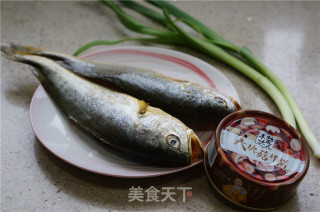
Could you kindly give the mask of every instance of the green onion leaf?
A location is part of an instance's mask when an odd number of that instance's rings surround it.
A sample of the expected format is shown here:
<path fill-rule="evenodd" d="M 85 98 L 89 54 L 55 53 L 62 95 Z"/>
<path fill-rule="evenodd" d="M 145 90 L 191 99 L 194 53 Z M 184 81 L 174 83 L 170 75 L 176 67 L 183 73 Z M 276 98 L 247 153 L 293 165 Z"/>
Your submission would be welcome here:
<path fill-rule="evenodd" d="M 266 92 L 276 104 L 284 120 L 296 128 L 296 120 L 302 134 L 317 157 L 320 158 L 320 144 L 311 131 L 302 113 L 292 95 L 278 77 L 249 51 L 245 46 L 241 48 L 219 35 L 199 21 L 183 11 L 167 2 L 162 0 L 152 1 L 148 0 L 146 1 L 163 10 L 163 15 L 150 8 L 144 6 L 134 1 L 122 1 L 123 4 L 139 13 L 160 23 L 167 27 L 166 29 L 160 29 L 144 26 L 130 16 L 112 1 L 104 0 L 100 0 L 106 5 L 110 7 L 117 15 L 124 26 L 133 31 L 151 36 L 146 38 L 129 38 L 113 41 L 96 41 L 88 43 L 79 49 L 75 54 L 77 54 L 95 45 L 113 44 L 129 40 L 143 40 L 183 46 L 199 50 L 204 53 L 212 57 L 229 65 L 242 73 L 252 80 Z M 170 14 L 174 16 L 179 20 L 192 27 L 197 32 L 201 34 L 204 38 L 197 37 L 186 32 L 176 25 L 174 21 L 170 18 Z M 229 50 L 248 63 L 247 64 L 228 52 Z"/>

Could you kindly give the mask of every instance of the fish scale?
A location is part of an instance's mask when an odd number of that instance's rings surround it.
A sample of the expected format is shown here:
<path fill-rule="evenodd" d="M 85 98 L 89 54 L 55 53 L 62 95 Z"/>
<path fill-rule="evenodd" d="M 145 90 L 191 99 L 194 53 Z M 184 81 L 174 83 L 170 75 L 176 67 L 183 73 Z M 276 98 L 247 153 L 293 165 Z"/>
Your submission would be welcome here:
<path fill-rule="evenodd" d="M 78 125 L 101 140 L 110 144 L 122 152 L 122 154 L 138 160 L 157 165 L 174 166 L 187 165 L 202 157 L 203 146 L 195 133 L 179 120 L 160 109 L 150 106 L 145 102 L 128 95 L 105 87 L 94 83 L 68 70 L 52 60 L 44 57 L 32 55 L 25 55 L 20 52 L 15 52 L 14 47 L 9 45 L 2 45 L 1 49 L 5 56 L 12 60 L 28 64 L 36 68 L 33 71 L 57 106 L 71 119 Z M 176 140 L 170 145 L 172 138 Z"/>
<path fill-rule="evenodd" d="M 104 64 L 87 61 L 66 54 L 44 50 L 32 47 L 22 46 L 14 46 L 17 52 L 19 51 L 23 53 L 39 55 L 56 60 L 64 67 L 82 76 L 93 79 L 105 82 L 113 85 L 125 92 L 137 98 L 142 99 L 154 106 L 158 107 L 171 114 L 180 118 L 204 122 L 211 124 L 217 124 L 227 115 L 241 109 L 239 104 L 231 97 L 226 96 L 213 89 L 204 87 L 196 83 L 169 78 L 146 68 L 134 67 L 108 63 Z"/>

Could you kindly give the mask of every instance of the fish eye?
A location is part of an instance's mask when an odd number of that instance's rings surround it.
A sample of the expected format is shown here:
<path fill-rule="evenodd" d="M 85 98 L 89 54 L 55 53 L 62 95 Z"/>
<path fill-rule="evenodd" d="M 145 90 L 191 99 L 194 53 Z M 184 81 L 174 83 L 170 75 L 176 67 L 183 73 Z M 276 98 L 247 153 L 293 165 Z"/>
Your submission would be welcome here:
<path fill-rule="evenodd" d="M 180 141 L 178 137 L 174 135 L 168 135 L 166 139 L 167 144 L 171 147 L 175 148 L 179 148 L 180 146 Z"/>
<path fill-rule="evenodd" d="M 219 97 L 214 97 L 214 100 L 220 105 L 226 108 L 227 108 L 227 103 L 223 98 Z"/>

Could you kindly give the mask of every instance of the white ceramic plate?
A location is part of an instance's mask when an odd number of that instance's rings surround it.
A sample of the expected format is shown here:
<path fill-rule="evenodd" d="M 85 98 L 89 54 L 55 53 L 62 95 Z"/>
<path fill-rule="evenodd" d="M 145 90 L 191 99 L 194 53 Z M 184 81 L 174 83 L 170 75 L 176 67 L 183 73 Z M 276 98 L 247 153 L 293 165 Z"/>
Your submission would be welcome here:
<path fill-rule="evenodd" d="M 180 171 L 191 167 L 202 162 L 199 161 L 187 166 L 170 168 L 164 167 L 148 166 L 136 163 L 119 157 L 116 150 L 104 146 L 82 130 L 75 126 L 73 122 L 66 118 L 49 97 L 41 85 L 37 89 L 34 95 L 31 103 L 30 112 L 31 123 L 34 131 L 37 137 L 44 146 L 56 156 L 69 163 L 80 168 L 96 173 L 107 175 L 122 177 L 147 177 L 163 175 Z M 85 59 L 102 63 L 109 62 L 135 66 L 147 67 L 160 72 L 165 75 L 180 79 L 192 81 L 208 87 L 214 87 L 239 101 L 238 94 L 228 79 L 213 67 L 205 62 L 194 57 L 183 53 L 171 50 L 151 47 L 135 47 L 124 47 L 110 48 L 84 56 Z M 213 131 L 200 130 L 196 132 L 202 141 L 205 147 L 213 135 Z"/>

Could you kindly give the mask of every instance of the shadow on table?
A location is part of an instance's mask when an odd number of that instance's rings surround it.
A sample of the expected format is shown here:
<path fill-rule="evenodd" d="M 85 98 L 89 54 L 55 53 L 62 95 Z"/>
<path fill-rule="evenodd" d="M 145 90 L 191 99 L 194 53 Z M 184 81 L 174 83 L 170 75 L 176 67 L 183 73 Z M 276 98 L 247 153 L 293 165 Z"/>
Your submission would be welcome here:
<path fill-rule="evenodd" d="M 29 108 L 32 97 L 38 85 L 19 85 L 17 89 L 13 90 L 6 90 L 5 93 L 6 100 L 11 104 L 23 108 Z"/>
<path fill-rule="evenodd" d="M 177 202 L 182 203 L 182 191 L 176 189 L 178 187 L 192 187 L 192 193 L 197 189 L 195 185 L 200 184 L 206 187 L 206 175 L 202 164 L 180 172 L 163 176 L 147 178 L 119 178 L 92 173 L 73 166 L 67 163 L 55 156 L 50 152 L 37 140 L 35 142 L 35 153 L 36 159 L 41 170 L 49 181 L 56 186 L 59 193 L 62 192 L 80 201 L 96 205 L 105 209 L 110 208 L 118 210 L 126 206 L 126 208 L 135 207 L 131 209 L 141 209 L 147 204 L 149 208 L 158 209 L 165 207 L 160 202 L 141 202 L 135 201 L 131 203 L 128 199 L 129 188 L 133 187 L 137 188 L 139 186 L 144 189 L 143 192 L 150 187 L 153 186 L 162 192 L 162 187 L 175 187 L 175 189 Z M 176 204 L 178 203 L 166 200 L 165 205 Z M 162 197 L 159 192 L 160 201 Z"/>

